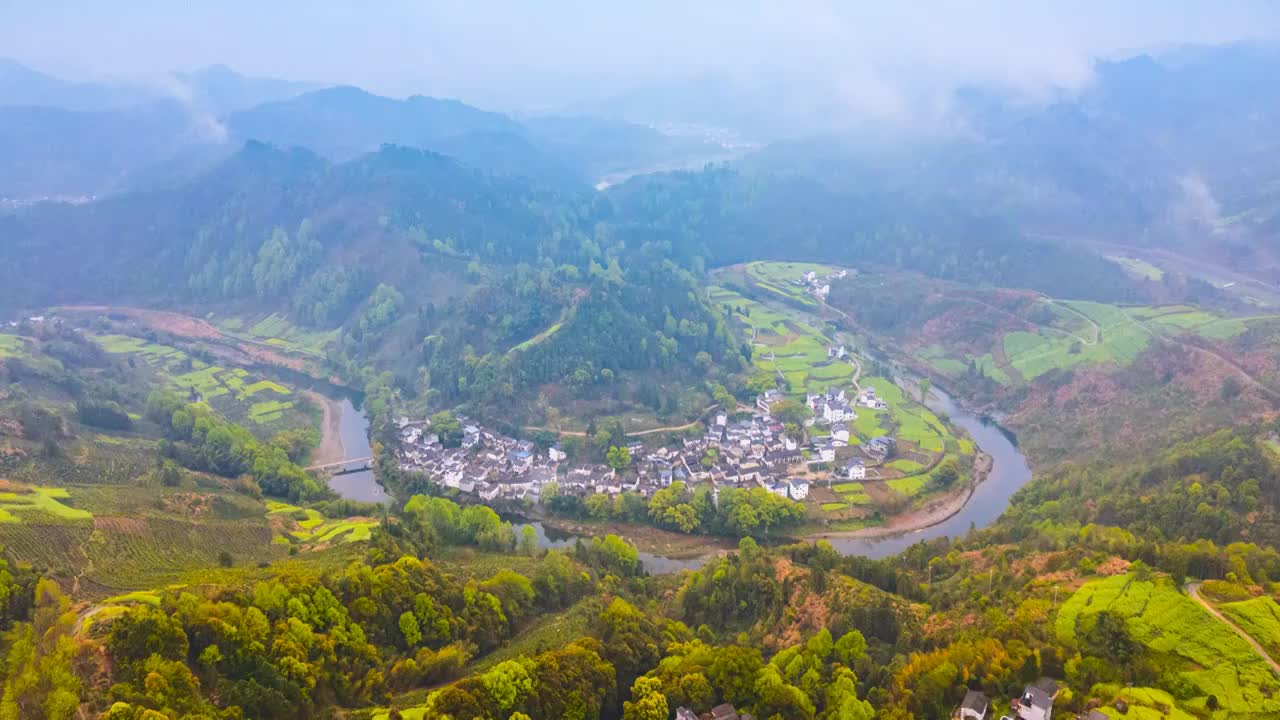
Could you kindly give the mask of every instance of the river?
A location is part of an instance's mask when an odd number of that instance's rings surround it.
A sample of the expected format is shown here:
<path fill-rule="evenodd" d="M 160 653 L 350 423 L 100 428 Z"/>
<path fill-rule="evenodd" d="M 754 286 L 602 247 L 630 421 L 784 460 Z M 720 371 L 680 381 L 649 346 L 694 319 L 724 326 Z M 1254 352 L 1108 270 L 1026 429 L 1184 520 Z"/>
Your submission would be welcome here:
<path fill-rule="evenodd" d="M 1013 438 L 997 424 L 968 412 L 941 390 L 934 388 L 927 404 L 934 412 L 946 415 L 952 423 L 964 429 L 980 449 L 992 458 L 992 467 L 986 478 L 976 487 L 966 504 L 953 516 L 929 527 L 897 534 L 875 537 L 833 537 L 826 539 L 842 554 L 880 558 L 900 553 L 915 543 L 942 537 L 958 538 L 973 528 L 981 528 L 992 523 L 1007 509 L 1011 496 L 1031 479 L 1031 470 Z M 368 437 L 368 422 L 348 397 L 341 400 L 341 436 L 346 458 L 368 457 L 371 453 Z M 328 485 L 343 497 L 361 501 L 386 503 L 393 500 L 375 479 L 371 470 L 332 477 Z M 680 559 L 640 553 L 641 560 L 648 572 L 657 575 L 698 568 L 715 555 Z M 537 533 L 540 548 L 572 548 L 576 536 L 546 528 L 539 522 L 531 522 Z"/>
<path fill-rule="evenodd" d="M 994 522 L 1008 507 L 1011 495 L 1032 479 L 1031 469 L 1010 435 L 994 422 L 976 416 L 961 407 L 950 396 L 934 388 L 927 404 L 935 413 L 945 414 L 953 424 L 967 431 L 978 447 L 992 458 L 992 467 L 986 478 L 976 487 L 966 504 L 953 516 L 929 527 L 900 534 L 878 537 L 835 537 L 828 540 L 842 554 L 879 558 L 900 553 L 914 543 L 942 537 L 958 538 L 973 528 L 981 528 Z"/>
<path fill-rule="evenodd" d="M 372 452 L 368 436 L 368 421 L 361 411 L 357 409 L 349 397 L 343 396 L 339 402 L 340 411 L 339 430 L 344 459 L 366 458 L 371 456 Z M 372 470 L 366 470 L 357 472 L 333 476 L 328 481 L 328 486 L 343 498 L 364 502 L 383 503 L 390 503 L 393 499 L 377 481 Z"/>

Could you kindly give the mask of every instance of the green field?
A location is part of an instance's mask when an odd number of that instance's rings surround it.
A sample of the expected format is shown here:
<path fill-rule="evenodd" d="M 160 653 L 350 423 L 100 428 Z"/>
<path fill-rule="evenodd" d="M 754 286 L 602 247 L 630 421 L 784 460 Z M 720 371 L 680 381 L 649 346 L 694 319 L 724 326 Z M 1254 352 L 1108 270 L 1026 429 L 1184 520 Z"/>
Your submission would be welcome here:
<path fill-rule="evenodd" d="M 744 325 L 747 339 L 754 338 L 754 364 L 756 368 L 783 376 L 790 386 L 792 395 L 798 397 L 808 392 L 821 392 L 832 386 L 851 388 L 850 380 L 856 369 L 847 360 L 830 360 L 827 353 L 832 340 L 794 314 L 780 312 L 725 288 L 712 286 L 707 297 L 713 303 L 730 309 L 733 318 Z"/>
<path fill-rule="evenodd" d="M 229 317 L 216 321 L 216 325 L 226 333 L 235 337 L 261 341 L 280 348 L 311 355 L 323 355 L 327 346 L 338 337 L 340 330 L 316 331 L 304 330 L 292 324 L 283 316 L 274 313 L 256 321 L 238 317 Z"/>
<path fill-rule="evenodd" d="M 1164 277 L 1164 271 L 1149 262 L 1135 258 L 1120 256 L 1107 256 L 1108 259 L 1118 264 L 1130 275 L 1137 278 L 1158 282 Z"/>
<path fill-rule="evenodd" d="M 15 357 L 23 354 L 27 348 L 24 340 L 18 336 L 6 334 L 0 334 L 0 358 Z"/>
<path fill-rule="evenodd" d="M 1223 604 L 1218 609 L 1264 647 L 1272 658 L 1280 660 L 1280 606 L 1270 597 L 1259 597 L 1249 600 Z"/>
<path fill-rule="evenodd" d="M 314 509 L 305 508 L 269 499 L 266 503 L 268 515 L 291 515 L 299 529 L 289 533 L 289 538 L 300 543 L 325 544 L 337 541 L 348 543 L 367 541 L 371 538 L 372 529 L 378 524 L 377 520 L 365 518 L 341 519 L 329 519 Z"/>
<path fill-rule="evenodd" d="M 1096 613 L 1109 611 L 1123 618 L 1130 637 L 1147 648 L 1172 683 L 1179 683 L 1187 688 L 1187 694 L 1177 703 L 1187 711 L 1204 712 L 1208 696 L 1215 695 L 1222 709 L 1209 715 L 1216 718 L 1256 718 L 1280 716 L 1280 683 L 1262 658 L 1228 626 L 1208 615 L 1204 609 L 1164 578 L 1142 582 L 1129 574 L 1089 582 L 1074 593 L 1060 608 L 1055 624 L 1056 635 L 1064 643 L 1077 644 L 1077 633 L 1083 620 Z"/>
<path fill-rule="evenodd" d="M 70 498 L 70 493 L 66 488 L 36 487 L 27 492 L 0 492 L 0 522 L 10 523 L 23 522 L 23 517 L 32 514 L 43 515 L 62 520 L 91 520 L 94 515 L 84 510 L 68 506 L 59 501 Z"/>
<path fill-rule="evenodd" d="M 781 298 L 809 306 L 816 306 L 817 302 L 803 287 L 793 283 L 807 272 L 814 271 L 820 278 L 829 275 L 836 269 L 828 265 L 794 262 L 770 262 L 758 261 L 746 264 L 747 273 L 757 287 L 777 295 Z"/>
<path fill-rule="evenodd" d="M 909 477 L 889 480 L 885 481 L 886 485 L 899 494 L 905 497 L 913 497 L 923 491 L 929 483 L 930 479 L 928 475 L 918 475 Z"/>
<path fill-rule="evenodd" d="M 1131 362 L 1150 342 L 1150 332 L 1123 310 L 1115 306 L 1083 301 L 1064 301 L 1060 304 L 1088 318 L 1098 329 L 1095 335 L 1101 335 L 1097 342 L 1089 343 L 1079 338 L 1046 330 L 1033 333 L 1021 331 L 1006 334 L 1003 340 L 1004 352 L 1012 366 L 1029 380 L 1052 370 L 1069 368 L 1084 364 L 1115 362 L 1125 364 Z M 1083 334 L 1084 340 L 1091 339 L 1088 334 Z"/>
<path fill-rule="evenodd" d="M 887 463 L 887 467 L 901 472 L 905 475 L 917 473 L 924 469 L 925 466 L 915 461 L 907 459 L 896 459 Z"/>
<path fill-rule="evenodd" d="M 945 440 L 952 437 L 937 416 L 925 407 L 913 402 L 908 402 L 901 389 L 890 381 L 882 378 L 866 378 L 864 384 L 875 388 L 878 397 L 886 401 L 889 406 L 888 413 L 898 425 L 895 435 L 899 441 L 905 441 L 917 444 L 924 452 L 943 452 Z M 868 410 L 864 408 L 858 408 L 859 418 Z M 855 430 L 859 425 L 855 420 Z"/>

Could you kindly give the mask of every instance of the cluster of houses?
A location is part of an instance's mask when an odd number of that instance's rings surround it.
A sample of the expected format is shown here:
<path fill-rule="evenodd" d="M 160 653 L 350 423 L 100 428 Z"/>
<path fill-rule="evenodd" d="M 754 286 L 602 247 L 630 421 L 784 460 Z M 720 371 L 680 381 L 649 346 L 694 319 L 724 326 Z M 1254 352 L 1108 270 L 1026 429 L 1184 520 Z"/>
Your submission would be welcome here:
<path fill-rule="evenodd" d="M 810 483 L 800 477 L 809 466 L 836 462 L 837 449 L 850 446 L 852 436 L 847 421 L 857 418 L 841 389 L 810 397 L 810 401 L 838 411 L 822 416 L 830 431 L 802 449 L 796 438 L 787 435 L 783 422 L 770 414 L 770 407 L 786 397 L 778 390 L 770 390 L 757 397 L 756 407 L 750 416 L 733 418 L 725 411 L 714 412 L 703 435 L 683 438 L 680 445 L 649 449 L 637 441 L 628 445 L 633 464 L 623 473 L 601 464 L 571 464 L 559 445 L 545 449 L 463 419 L 462 445 L 446 449 L 428 420 L 412 421 L 403 417 L 399 422 L 399 444 L 394 452 L 402 469 L 425 474 L 446 486 L 485 500 L 539 500 L 546 485 L 554 481 L 561 493 L 580 495 L 634 492 L 646 497 L 678 480 L 691 485 L 710 484 L 714 490 L 728 487 L 739 488 L 762 487 L 783 497 L 802 502 L 809 496 Z M 868 462 L 881 461 L 893 452 L 893 438 L 883 437 L 862 445 L 863 456 L 850 458 L 834 470 L 836 478 L 866 479 Z"/>
<path fill-rule="evenodd" d="M 1009 713 L 1000 716 L 1000 720 L 1051 720 L 1054 702 L 1058 689 L 1057 683 L 1050 678 L 1043 678 L 1033 684 L 1026 686 L 1022 694 L 1011 701 Z M 989 697 L 980 691 L 970 690 L 966 694 L 961 704 L 951 716 L 956 720 L 994 720 L 998 714 L 993 708 Z M 1081 716 L 1086 720 L 1094 720 L 1095 714 Z"/>
<path fill-rule="evenodd" d="M 830 282 L 847 277 L 849 271 L 842 269 L 838 269 L 825 276 L 819 276 L 816 271 L 805 272 L 800 278 L 793 281 L 797 286 L 804 287 L 807 292 L 820 300 L 825 301 L 830 291 Z"/>

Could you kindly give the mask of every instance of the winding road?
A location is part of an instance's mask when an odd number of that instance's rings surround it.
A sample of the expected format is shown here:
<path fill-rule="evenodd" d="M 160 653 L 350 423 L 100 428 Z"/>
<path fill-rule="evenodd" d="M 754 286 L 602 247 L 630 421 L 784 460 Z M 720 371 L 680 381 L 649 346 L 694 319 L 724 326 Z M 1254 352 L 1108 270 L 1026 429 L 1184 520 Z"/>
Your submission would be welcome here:
<path fill-rule="evenodd" d="M 1200 581 L 1187 584 L 1186 589 L 1190 597 L 1197 602 L 1208 612 L 1219 620 L 1227 625 L 1253 648 L 1256 653 L 1269 665 L 1276 674 L 1280 677 L 1280 663 L 1277 663 L 1255 639 L 1233 622 L 1227 618 L 1200 595 Z"/>

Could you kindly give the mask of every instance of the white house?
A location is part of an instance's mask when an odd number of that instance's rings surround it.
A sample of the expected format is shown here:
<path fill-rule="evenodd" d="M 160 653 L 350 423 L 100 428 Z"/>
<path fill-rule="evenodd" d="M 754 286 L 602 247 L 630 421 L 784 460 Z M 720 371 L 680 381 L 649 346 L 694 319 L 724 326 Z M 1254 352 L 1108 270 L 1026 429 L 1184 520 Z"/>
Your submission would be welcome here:
<path fill-rule="evenodd" d="M 866 469 L 864 461 L 860 458 L 853 458 L 845 465 L 844 470 L 845 476 L 850 479 L 861 480 L 866 478 Z"/>
<path fill-rule="evenodd" d="M 809 491 L 809 483 L 805 481 L 792 481 L 788 483 L 788 495 L 792 500 L 801 501 L 808 497 Z"/>
<path fill-rule="evenodd" d="M 724 412 L 718 412 L 715 417 L 715 425 L 719 427 L 724 427 L 727 423 L 728 415 Z"/>
<path fill-rule="evenodd" d="M 828 439 L 828 441 L 821 444 L 816 447 L 818 457 L 820 462 L 832 462 L 835 458 L 835 449 Z"/>
<path fill-rule="evenodd" d="M 961 720 L 985 720 L 987 711 L 990 704 L 987 696 L 981 692 L 970 690 L 966 694 L 956 715 Z"/>
<path fill-rule="evenodd" d="M 856 414 L 852 407 L 843 401 L 838 401 L 832 402 L 828 401 L 824 407 L 822 416 L 823 420 L 829 423 L 845 422 L 855 420 Z"/>
<path fill-rule="evenodd" d="M 834 423 L 831 428 L 831 438 L 835 441 L 840 442 L 847 446 L 850 438 L 850 434 L 847 426 L 842 423 Z"/>
<path fill-rule="evenodd" d="M 785 397 L 783 393 L 776 389 L 771 389 L 757 396 L 757 407 L 761 410 L 767 413 L 771 405 L 784 399 Z"/>
<path fill-rule="evenodd" d="M 788 497 L 788 487 L 786 484 L 774 482 L 770 482 L 764 486 L 771 492 L 782 497 Z"/>

